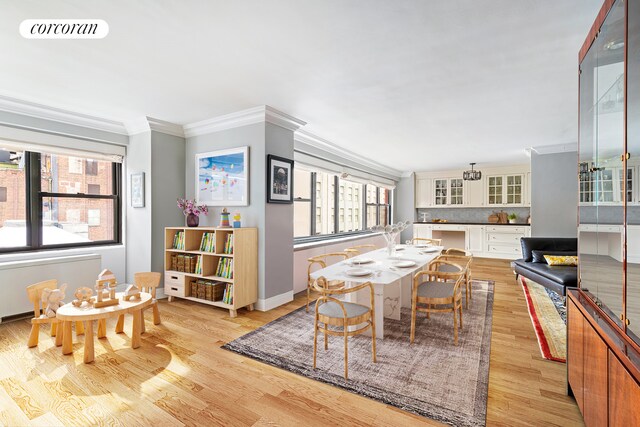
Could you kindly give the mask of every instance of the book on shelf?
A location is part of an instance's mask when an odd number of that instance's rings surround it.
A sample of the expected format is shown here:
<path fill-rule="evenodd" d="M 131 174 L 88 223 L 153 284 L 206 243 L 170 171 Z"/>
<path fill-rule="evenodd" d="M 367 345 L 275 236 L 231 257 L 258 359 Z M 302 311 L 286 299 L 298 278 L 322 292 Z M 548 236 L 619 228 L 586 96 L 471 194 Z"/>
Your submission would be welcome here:
<path fill-rule="evenodd" d="M 179 231 L 175 233 L 174 238 L 173 245 L 173 249 L 184 250 L 185 246 L 184 231 Z"/>
<path fill-rule="evenodd" d="M 198 255 L 197 258 L 194 271 L 195 274 L 202 275 L 202 256 Z"/>
<path fill-rule="evenodd" d="M 227 284 L 224 291 L 223 296 L 222 302 L 226 304 L 233 304 L 233 284 Z"/>
<path fill-rule="evenodd" d="M 233 254 L 233 247 L 234 235 L 230 233 L 230 234 L 227 235 L 225 243 L 224 252 L 226 254 Z"/>
<path fill-rule="evenodd" d="M 200 247 L 200 251 L 207 252 L 215 252 L 215 234 L 212 232 L 205 232 L 202 236 Z"/>
<path fill-rule="evenodd" d="M 220 258 L 218 264 L 216 271 L 216 276 L 231 279 L 233 278 L 233 259 L 229 258 Z"/>

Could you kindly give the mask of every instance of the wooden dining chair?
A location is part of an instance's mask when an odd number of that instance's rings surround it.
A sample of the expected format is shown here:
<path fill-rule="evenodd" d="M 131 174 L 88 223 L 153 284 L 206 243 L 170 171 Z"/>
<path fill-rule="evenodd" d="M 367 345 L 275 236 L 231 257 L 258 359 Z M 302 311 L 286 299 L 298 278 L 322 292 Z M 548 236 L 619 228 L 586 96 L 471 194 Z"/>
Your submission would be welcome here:
<path fill-rule="evenodd" d="M 46 302 L 42 300 L 42 294 L 45 289 L 49 289 L 53 290 L 58 288 L 58 281 L 53 279 L 30 285 L 26 288 L 28 298 L 33 305 L 34 311 L 34 317 L 30 320 L 32 325 L 28 341 L 28 347 L 30 348 L 38 346 L 40 326 L 42 324 L 51 324 L 51 330 L 50 335 L 56 338 L 55 342 L 56 346 L 61 346 L 63 336 L 62 327 L 58 327 L 61 322 L 55 317 L 51 318 L 44 315 L 46 308 Z M 84 333 L 84 325 L 80 322 L 76 322 L 76 334 L 80 335 Z"/>
<path fill-rule="evenodd" d="M 152 306 L 153 310 L 153 321 L 154 325 L 159 325 L 161 321 L 160 315 L 158 307 L 158 302 L 156 298 L 156 291 L 160 283 L 161 277 L 161 273 L 157 272 L 140 272 L 134 274 L 134 284 L 139 288 L 140 292 L 145 292 L 151 294 L 152 298 L 152 302 L 151 305 L 144 308 L 141 313 L 141 322 L 140 329 L 143 334 L 146 330 L 145 325 L 144 310 Z M 122 333 L 124 329 L 124 316 L 122 313 L 118 318 L 116 325 L 116 333 Z"/>
<path fill-rule="evenodd" d="M 443 251 L 443 254 L 450 255 L 456 255 L 472 257 L 472 253 L 463 249 L 455 248 L 448 248 Z"/>
<path fill-rule="evenodd" d="M 358 335 L 370 329 L 372 337 L 372 361 L 376 364 L 376 347 L 374 290 L 371 282 L 363 283 L 352 288 L 334 289 L 329 288 L 328 283 L 324 277 L 319 277 L 314 284 L 314 289 L 322 294 L 316 302 L 314 324 L 314 337 L 313 368 L 316 369 L 317 349 L 317 339 L 319 328 L 319 323 L 323 323 L 324 343 L 324 349 L 328 350 L 328 335 L 344 336 L 344 378 L 348 380 L 348 337 Z M 370 295 L 370 306 L 338 300 L 335 296 L 357 292 L 368 288 Z M 355 330 L 349 330 L 349 326 L 356 326 L 364 323 L 365 325 Z M 329 325 L 343 328 L 338 330 L 328 328 Z"/>
<path fill-rule="evenodd" d="M 419 237 L 413 237 L 411 241 L 413 245 L 418 244 L 430 244 L 436 246 L 441 246 L 442 244 L 442 239 L 423 238 Z"/>
<path fill-rule="evenodd" d="M 453 312 L 454 344 L 458 345 L 458 329 L 463 327 L 461 286 L 463 281 L 464 272 L 462 267 L 451 262 L 436 259 L 430 263 L 429 269 L 420 271 L 414 275 L 412 290 L 410 344 L 414 342 L 417 311 L 425 312 L 430 319 L 430 313 L 439 312 Z M 442 267 L 446 265 L 456 267 L 456 272 L 443 272 Z M 457 319 L 456 313 L 459 313 L 459 326 Z"/>
<path fill-rule="evenodd" d="M 465 308 L 468 309 L 470 299 L 472 299 L 472 279 L 471 268 L 473 259 L 472 255 L 453 255 L 446 253 L 435 258 L 445 261 L 451 262 L 462 267 L 464 272 L 464 277 L 463 275 L 465 290 Z M 456 272 L 455 267 L 444 265 L 440 269 L 441 271 L 450 272 Z"/>
<path fill-rule="evenodd" d="M 337 263 L 350 257 L 346 252 L 334 252 L 336 253 L 331 253 L 315 256 L 308 259 L 309 264 L 308 267 L 307 296 L 306 311 L 309 312 L 310 297 L 311 299 L 310 293 L 314 286 L 315 280 L 311 278 L 311 275 L 314 271 L 325 268 L 329 265 L 328 259 L 337 259 Z M 344 287 L 344 281 L 331 281 L 326 285 L 332 289 L 339 289 Z"/>
<path fill-rule="evenodd" d="M 364 244 L 362 245 L 358 245 L 350 247 L 345 249 L 344 252 L 348 254 L 349 258 L 359 255 L 362 253 L 369 252 L 378 248 L 373 244 Z"/>

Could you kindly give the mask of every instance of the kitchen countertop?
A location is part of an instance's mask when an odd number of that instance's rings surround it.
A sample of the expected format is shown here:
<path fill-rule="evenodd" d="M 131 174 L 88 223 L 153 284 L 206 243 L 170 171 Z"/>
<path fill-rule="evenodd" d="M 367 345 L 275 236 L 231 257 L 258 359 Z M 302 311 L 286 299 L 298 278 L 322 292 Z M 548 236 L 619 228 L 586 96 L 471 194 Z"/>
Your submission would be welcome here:
<path fill-rule="evenodd" d="M 530 226 L 530 224 L 522 223 L 512 223 L 514 224 L 508 223 L 504 224 L 484 222 L 456 222 L 452 221 L 442 222 L 430 222 L 414 221 L 413 224 L 445 225 L 449 224 L 454 225 L 487 225 L 510 226 Z"/>

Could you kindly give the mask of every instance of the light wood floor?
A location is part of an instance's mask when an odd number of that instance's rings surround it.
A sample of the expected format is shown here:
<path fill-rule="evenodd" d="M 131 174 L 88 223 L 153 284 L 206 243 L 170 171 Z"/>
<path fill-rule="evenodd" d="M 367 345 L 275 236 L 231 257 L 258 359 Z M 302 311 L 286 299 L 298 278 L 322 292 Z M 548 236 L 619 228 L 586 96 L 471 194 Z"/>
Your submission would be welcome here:
<path fill-rule="evenodd" d="M 434 422 L 318 382 L 313 381 L 223 350 L 220 346 L 302 305 L 305 299 L 299 297 L 292 303 L 267 313 L 239 311 L 237 319 L 229 319 L 227 311 L 187 301 L 160 302 L 162 324 L 154 327 L 147 313 L 147 331 L 138 350 L 131 350 L 128 336 L 113 333 L 114 322 L 109 322 L 108 337 L 96 343 L 96 362 L 89 365 L 82 364 L 82 337 L 74 344 L 74 356 L 63 356 L 50 337 L 41 332 L 39 348 L 27 349 L 28 320 L 0 324 L 0 424 L 13 426 L 40 425 L 178 425 L 367 425 L 384 426 L 439 425 Z M 582 425 L 581 417 L 573 400 L 566 395 L 566 365 L 545 360 L 541 358 L 520 286 L 516 284 L 507 261 L 475 260 L 474 277 L 496 280 L 491 355 L 487 425 L 507 426 Z M 124 331 L 132 330 L 129 317 Z"/>

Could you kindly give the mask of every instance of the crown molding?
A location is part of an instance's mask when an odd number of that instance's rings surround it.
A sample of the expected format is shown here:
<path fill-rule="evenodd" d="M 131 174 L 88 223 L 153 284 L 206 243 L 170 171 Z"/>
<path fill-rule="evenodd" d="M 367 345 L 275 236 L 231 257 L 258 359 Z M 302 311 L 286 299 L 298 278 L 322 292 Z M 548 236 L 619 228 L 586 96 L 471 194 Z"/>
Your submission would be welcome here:
<path fill-rule="evenodd" d="M 299 141 L 308 145 L 341 157 L 385 174 L 398 178 L 403 177 L 403 172 L 366 158 L 329 141 L 302 129 L 300 129 L 294 133 L 294 140 Z"/>
<path fill-rule="evenodd" d="M 564 144 L 547 145 L 532 147 L 529 149 L 529 153 L 526 154 L 530 156 L 530 152 L 532 151 L 536 153 L 541 155 L 550 154 L 564 153 L 571 152 L 576 152 L 578 149 L 577 143 L 568 143 Z"/>
<path fill-rule="evenodd" d="M 127 129 L 122 122 L 98 117 L 32 102 L 6 96 L 0 95 L 0 110 L 5 112 L 14 113 L 31 117 L 64 123 L 119 134 L 128 135 Z"/>
<path fill-rule="evenodd" d="M 147 116 L 143 116 L 131 121 L 126 122 L 126 127 L 129 135 L 133 135 L 150 131 L 154 131 L 183 138 L 185 138 L 183 126 L 151 117 Z"/>
<path fill-rule="evenodd" d="M 307 123 L 271 107 L 264 105 L 233 113 L 189 124 L 184 125 L 184 136 L 190 137 L 207 134 L 233 128 L 264 122 L 268 122 L 282 127 L 289 130 L 296 131 Z"/>

